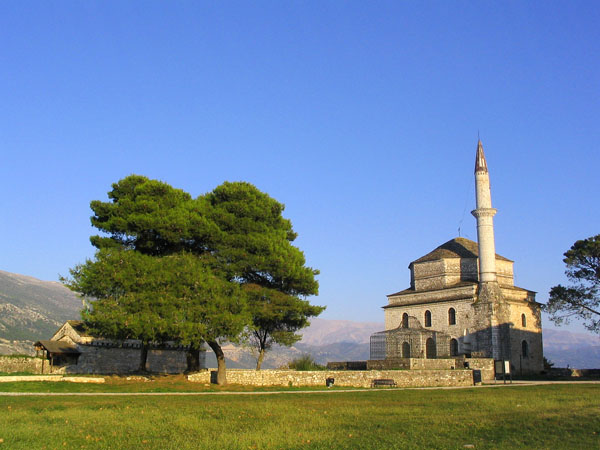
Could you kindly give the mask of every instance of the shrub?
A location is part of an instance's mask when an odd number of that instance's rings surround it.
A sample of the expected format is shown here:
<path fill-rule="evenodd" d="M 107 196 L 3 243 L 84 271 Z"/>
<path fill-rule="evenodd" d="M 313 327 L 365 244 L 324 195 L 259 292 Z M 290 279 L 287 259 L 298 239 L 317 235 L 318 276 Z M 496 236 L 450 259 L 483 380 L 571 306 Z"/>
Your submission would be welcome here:
<path fill-rule="evenodd" d="M 288 364 L 288 368 L 293 369 L 300 371 L 323 370 L 327 367 L 317 364 L 312 356 L 308 354 L 305 354 L 293 360 Z"/>

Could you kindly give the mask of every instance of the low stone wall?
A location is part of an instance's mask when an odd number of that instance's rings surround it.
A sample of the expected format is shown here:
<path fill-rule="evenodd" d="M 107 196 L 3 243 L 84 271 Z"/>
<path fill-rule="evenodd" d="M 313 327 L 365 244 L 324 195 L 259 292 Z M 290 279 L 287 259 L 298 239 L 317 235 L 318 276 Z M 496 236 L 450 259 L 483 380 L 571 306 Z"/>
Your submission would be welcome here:
<path fill-rule="evenodd" d="M 227 383 L 257 386 L 325 386 L 327 378 L 335 378 L 335 385 L 349 387 L 370 387 L 373 379 L 393 379 L 399 387 L 452 386 L 473 386 L 473 370 L 402 370 L 336 371 L 332 370 L 318 371 L 271 370 L 254 370 L 228 369 L 227 374 Z M 216 371 L 205 371 L 189 375 L 187 380 L 203 383 L 209 383 L 216 378 Z"/>
<path fill-rule="evenodd" d="M 570 377 L 577 378 L 581 377 L 590 378 L 600 378 L 600 369 L 582 369 L 560 368 L 551 368 L 548 372 L 548 376 L 553 377 Z"/>
<path fill-rule="evenodd" d="M 435 359 L 413 358 L 399 358 L 380 360 L 337 362 L 329 362 L 326 367 L 330 370 L 393 370 L 397 369 L 410 370 L 445 370 L 464 369 L 467 362 L 469 369 L 481 370 L 482 377 L 482 381 L 493 381 L 494 377 L 494 361 L 490 358 L 468 358 L 460 357 L 458 358 L 443 358 Z"/>
<path fill-rule="evenodd" d="M 392 370 L 397 369 L 410 370 L 410 360 L 407 358 L 399 358 L 397 359 L 373 360 L 366 361 L 366 370 Z"/>
<path fill-rule="evenodd" d="M 41 358 L 23 357 L 0 356 L 0 373 L 16 373 L 20 372 L 41 373 L 42 365 L 43 360 Z"/>
<path fill-rule="evenodd" d="M 62 382 L 85 383 L 91 383 L 98 384 L 105 383 L 105 379 L 96 377 L 69 377 L 58 375 L 34 375 L 32 376 L 4 376 L 0 377 L 0 383 L 7 382 L 29 382 L 33 381 L 54 382 Z"/>
<path fill-rule="evenodd" d="M 491 358 L 466 358 L 462 359 L 457 359 L 457 363 L 457 367 L 463 367 L 466 361 L 469 365 L 469 369 L 481 370 L 482 380 L 484 382 L 494 381 L 494 360 Z M 462 365 L 458 365 L 459 363 Z"/>
<path fill-rule="evenodd" d="M 458 367 L 463 368 L 462 365 L 458 366 L 455 358 L 449 359 L 446 358 L 442 359 L 434 359 L 414 358 L 410 358 L 410 369 L 430 370 L 434 369 L 441 370 L 450 370 L 454 369 Z"/>

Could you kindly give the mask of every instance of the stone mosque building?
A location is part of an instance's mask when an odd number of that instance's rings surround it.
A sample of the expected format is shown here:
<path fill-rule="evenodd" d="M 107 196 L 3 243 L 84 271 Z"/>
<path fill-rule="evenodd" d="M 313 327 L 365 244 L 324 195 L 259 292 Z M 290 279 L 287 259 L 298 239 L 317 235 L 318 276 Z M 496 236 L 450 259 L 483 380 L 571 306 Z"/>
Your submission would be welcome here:
<path fill-rule="evenodd" d="M 386 330 L 371 336 L 371 359 L 422 358 L 450 358 L 460 356 L 510 361 L 511 371 L 515 374 L 538 373 L 543 370 L 543 355 L 540 304 L 535 301 L 535 292 L 513 285 L 513 261 L 495 253 L 493 218 L 497 210 L 492 208 L 489 175 L 482 144 L 479 140 L 475 163 L 476 209 L 471 213 L 476 217 L 478 243 L 461 237 L 450 240 L 424 256 L 410 263 L 410 288 L 388 295 L 388 305 L 384 306 Z"/>

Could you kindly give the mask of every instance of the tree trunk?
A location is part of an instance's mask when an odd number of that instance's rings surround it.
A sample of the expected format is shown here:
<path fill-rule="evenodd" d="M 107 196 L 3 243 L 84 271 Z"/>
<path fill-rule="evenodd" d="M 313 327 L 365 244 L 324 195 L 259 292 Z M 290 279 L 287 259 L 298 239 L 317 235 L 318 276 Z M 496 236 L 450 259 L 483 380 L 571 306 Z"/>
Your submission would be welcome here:
<path fill-rule="evenodd" d="M 263 348 L 261 348 L 259 354 L 259 356 L 257 360 L 256 370 L 259 371 L 263 362 L 265 354 L 265 349 Z"/>
<path fill-rule="evenodd" d="M 217 374 L 217 385 L 227 385 L 226 374 L 226 367 L 224 354 L 220 345 L 215 341 L 207 341 L 207 343 L 216 355 L 218 367 Z"/>
<path fill-rule="evenodd" d="M 146 343 L 142 343 L 141 348 L 140 362 L 139 371 L 142 372 L 147 372 L 147 367 L 146 369 L 147 362 L 148 348 L 148 344 Z"/>
<path fill-rule="evenodd" d="M 200 365 L 199 350 L 196 346 L 191 346 L 188 350 L 186 355 L 187 363 L 187 372 L 198 372 L 200 369 Z"/>

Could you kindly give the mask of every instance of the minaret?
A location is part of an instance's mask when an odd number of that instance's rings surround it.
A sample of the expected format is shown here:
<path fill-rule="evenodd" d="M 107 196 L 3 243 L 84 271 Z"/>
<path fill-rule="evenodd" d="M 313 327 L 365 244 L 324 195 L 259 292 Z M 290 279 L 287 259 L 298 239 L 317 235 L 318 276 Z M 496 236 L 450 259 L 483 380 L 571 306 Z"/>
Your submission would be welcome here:
<path fill-rule="evenodd" d="M 475 166 L 476 208 L 472 213 L 475 217 L 477 221 L 477 228 L 479 259 L 479 283 L 496 282 L 496 259 L 493 223 L 493 217 L 498 210 L 492 208 L 489 175 L 482 144 L 479 139 L 477 150 Z"/>
<path fill-rule="evenodd" d="M 476 208 L 472 213 L 477 221 L 477 225 L 479 260 L 479 282 L 477 300 L 474 305 L 475 312 L 474 316 L 480 336 L 477 343 L 477 350 L 482 351 L 489 357 L 506 360 L 510 359 L 510 338 L 507 326 L 510 320 L 510 312 L 504 299 L 496 278 L 496 260 L 493 223 L 493 217 L 496 213 L 496 209 L 492 208 L 489 175 L 481 141 L 478 141 L 475 168 L 476 202 Z"/>

